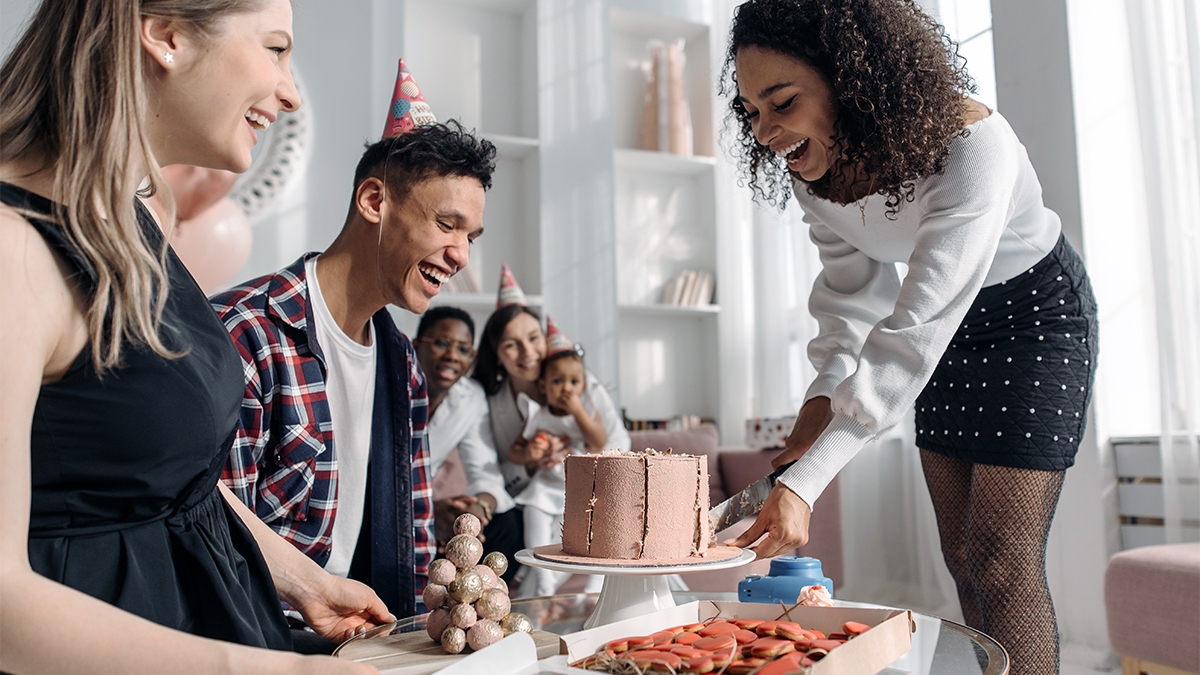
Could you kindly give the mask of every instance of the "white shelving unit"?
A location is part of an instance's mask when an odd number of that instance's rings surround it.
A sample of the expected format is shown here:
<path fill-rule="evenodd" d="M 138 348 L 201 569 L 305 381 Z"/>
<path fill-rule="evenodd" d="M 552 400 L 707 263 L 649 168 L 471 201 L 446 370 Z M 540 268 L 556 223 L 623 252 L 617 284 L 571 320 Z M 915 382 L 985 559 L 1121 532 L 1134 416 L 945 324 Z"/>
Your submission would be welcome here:
<path fill-rule="evenodd" d="M 486 137 L 497 147 L 498 156 L 503 159 L 524 160 L 537 152 L 538 142 L 536 138 L 513 136 L 502 134 L 490 134 Z"/>
<path fill-rule="evenodd" d="M 617 236 L 618 299 L 620 308 L 621 401 L 631 419 L 662 419 L 685 413 L 718 420 L 723 430 L 742 421 L 722 419 L 722 381 L 737 376 L 736 368 L 722 362 L 720 346 L 720 304 L 686 307 L 659 304 L 664 286 L 684 269 L 714 273 L 720 290 L 726 280 L 718 257 L 717 234 L 720 225 L 714 196 L 719 189 L 713 118 L 719 60 L 714 60 L 711 45 L 715 33 L 712 17 L 680 3 L 613 3 L 609 5 L 610 51 L 614 137 L 615 224 Z M 685 156 L 639 149 L 650 39 L 669 43 L 684 40 L 686 94 L 692 121 L 695 155 Z"/>
<path fill-rule="evenodd" d="M 614 153 L 615 168 L 620 171 L 657 173 L 665 175 L 694 176 L 711 173 L 716 161 L 712 156 L 684 156 L 661 152 L 624 148 L 615 148 Z"/>
<path fill-rule="evenodd" d="M 497 167 L 486 203 L 484 237 L 472 246 L 469 271 L 479 282 L 483 293 L 439 294 L 432 305 L 457 305 L 470 313 L 476 322 L 477 337 L 494 308 L 496 287 L 502 263 L 509 264 L 533 304 L 541 305 L 542 276 L 540 267 L 539 182 L 540 177 L 536 67 L 535 2 L 515 0 L 404 0 L 403 5 L 403 56 L 439 121 L 454 119 L 490 140 L 497 147 Z M 394 311 L 402 330 L 415 332 L 418 317 Z"/>
<path fill-rule="evenodd" d="M 645 305 L 629 304 L 620 306 L 620 310 L 623 316 L 660 317 L 715 317 L 719 315 L 720 306 L 716 304 L 701 306 L 677 306 L 657 304 L 653 305 Z"/>
<path fill-rule="evenodd" d="M 716 100 L 716 81 L 726 30 L 724 23 L 714 26 L 711 5 L 687 0 L 589 0 L 570 4 L 558 0 L 403 0 L 401 52 L 440 121 L 454 117 L 498 146 L 498 165 L 485 210 L 485 233 L 471 249 L 471 264 L 485 292 L 477 294 L 443 294 L 434 303 L 461 306 L 475 317 L 478 333 L 492 310 L 501 263 L 508 263 L 533 304 L 552 315 L 571 338 L 587 347 L 587 367 L 603 381 L 632 418 L 663 418 L 685 413 L 718 419 L 727 443 L 739 440 L 746 411 L 743 381 L 749 373 L 727 335 L 738 336 L 739 236 L 723 231 L 736 212 L 725 194 L 737 191 L 727 160 L 715 157 L 715 120 L 724 106 Z M 686 84 L 694 131 L 695 157 L 638 150 L 645 80 L 641 64 L 649 60 L 648 39 L 686 39 Z M 683 307 L 658 305 L 663 285 L 685 268 L 715 273 L 722 305 Z M 402 329 L 414 330 L 418 318 L 398 312 Z"/>

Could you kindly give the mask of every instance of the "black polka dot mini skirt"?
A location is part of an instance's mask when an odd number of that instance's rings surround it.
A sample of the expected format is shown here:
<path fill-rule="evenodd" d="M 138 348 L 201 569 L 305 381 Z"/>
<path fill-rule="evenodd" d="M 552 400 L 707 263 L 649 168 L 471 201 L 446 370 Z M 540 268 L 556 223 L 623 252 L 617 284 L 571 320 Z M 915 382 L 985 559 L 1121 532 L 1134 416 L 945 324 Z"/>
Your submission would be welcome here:
<path fill-rule="evenodd" d="M 1097 307 L 1083 263 L 1065 238 L 1061 236 L 1054 249 L 1030 269 L 1006 281 L 981 290 L 916 403 L 917 446 L 921 448 L 967 462 L 1040 470 L 1062 470 L 1072 466 L 1083 433 L 1094 377 L 1097 353 Z"/>

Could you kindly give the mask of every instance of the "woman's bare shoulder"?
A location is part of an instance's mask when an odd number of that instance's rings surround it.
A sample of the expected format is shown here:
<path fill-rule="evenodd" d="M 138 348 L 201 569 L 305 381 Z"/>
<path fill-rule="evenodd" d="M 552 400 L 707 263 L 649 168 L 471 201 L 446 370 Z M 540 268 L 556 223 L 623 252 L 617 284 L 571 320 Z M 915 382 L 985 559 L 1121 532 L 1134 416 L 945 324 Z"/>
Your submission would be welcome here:
<path fill-rule="evenodd" d="M 980 102 L 970 98 L 966 98 L 964 104 L 963 118 L 964 122 L 963 126 L 968 126 L 986 118 L 991 115 L 992 111 Z"/>
<path fill-rule="evenodd" d="M 0 203 L 0 258 L 6 271 L 21 268 L 25 275 L 34 275 L 29 278 L 30 284 L 41 285 L 51 280 L 45 276 L 52 272 L 62 280 L 62 275 L 57 273 L 56 260 L 49 246 L 36 229 L 21 213 L 7 204 Z"/>
<path fill-rule="evenodd" d="M 0 204 L 0 311 L 23 338 L 27 348 L 37 351 L 45 360 L 47 377 L 54 379 L 54 375 L 65 371 L 86 343 L 87 333 L 79 298 L 67 280 L 64 266 L 32 224 L 17 211 L 8 205 Z M 11 358 L 12 354 L 5 354 L 4 358 Z"/>

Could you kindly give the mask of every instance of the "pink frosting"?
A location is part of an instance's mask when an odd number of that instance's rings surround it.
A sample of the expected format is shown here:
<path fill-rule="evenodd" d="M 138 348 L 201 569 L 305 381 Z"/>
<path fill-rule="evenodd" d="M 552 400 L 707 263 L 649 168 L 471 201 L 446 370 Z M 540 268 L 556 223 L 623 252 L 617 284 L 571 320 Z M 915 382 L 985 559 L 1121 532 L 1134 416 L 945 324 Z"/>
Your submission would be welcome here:
<path fill-rule="evenodd" d="M 798 604 L 803 606 L 826 607 L 834 607 L 831 596 L 825 587 L 821 585 L 811 585 L 803 588 L 800 593 L 797 599 Z"/>
<path fill-rule="evenodd" d="M 566 505 L 563 524 L 563 552 L 568 555 L 610 559 L 671 559 L 702 555 L 708 547 L 708 482 L 706 458 L 697 456 L 648 453 L 610 453 L 569 456 L 566 461 Z"/>

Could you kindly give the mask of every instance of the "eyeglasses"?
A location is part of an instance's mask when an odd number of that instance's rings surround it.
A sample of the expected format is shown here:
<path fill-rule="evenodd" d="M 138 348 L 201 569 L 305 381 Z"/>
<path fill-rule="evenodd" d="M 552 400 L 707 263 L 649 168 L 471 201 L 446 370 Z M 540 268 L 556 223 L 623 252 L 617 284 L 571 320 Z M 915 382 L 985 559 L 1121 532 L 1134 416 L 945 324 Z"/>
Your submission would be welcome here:
<path fill-rule="evenodd" d="M 425 342 L 431 345 L 436 355 L 442 355 L 453 349 L 455 353 L 462 358 L 468 360 L 472 360 L 476 356 L 476 352 L 469 343 L 451 340 L 443 338 L 419 338 L 419 341 Z"/>

